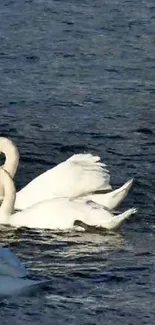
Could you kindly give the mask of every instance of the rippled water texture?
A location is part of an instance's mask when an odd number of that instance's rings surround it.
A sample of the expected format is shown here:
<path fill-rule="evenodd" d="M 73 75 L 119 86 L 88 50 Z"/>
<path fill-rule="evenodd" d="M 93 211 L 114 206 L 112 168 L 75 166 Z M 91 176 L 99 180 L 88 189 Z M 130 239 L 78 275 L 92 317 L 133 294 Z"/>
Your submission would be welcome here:
<path fill-rule="evenodd" d="M 154 38 L 155 28 L 155 5 L 153 0 L 144 1 L 84 0 L 43 1 L 39 0 L 1 0 L 0 5 L 0 131 L 1 135 L 10 137 L 18 146 L 21 155 L 20 164 L 16 177 L 16 186 L 18 190 L 36 176 L 75 153 L 90 152 L 99 154 L 108 165 L 112 176 L 112 184 L 117 187 L 131 177 L 135 178 L 134 186 L 121 209 L 134 206 L 138 208 L 138 214 L 125 223 L 117 236 L 107 237 L 96 234 L 71 232 L 67 233 L 32 231 L 26 229 L 16 230 L 5 227 L 0 228 L 0 244 L 10 245 L 12 249 L 24 262 L 34 278 L 48 278 L 53 281 L 47 288 L 30 297 L 14 298 L 0 302 L 0 314 L 1 324 L 21 325 L 30 324 L 37 325 L 41 324 L 48 325 L 54 324 L 89 325 L 103 324 L 108 325 L 155 324 L 155 226 L 154 206 L 155 170 L 155 46 Z"/>

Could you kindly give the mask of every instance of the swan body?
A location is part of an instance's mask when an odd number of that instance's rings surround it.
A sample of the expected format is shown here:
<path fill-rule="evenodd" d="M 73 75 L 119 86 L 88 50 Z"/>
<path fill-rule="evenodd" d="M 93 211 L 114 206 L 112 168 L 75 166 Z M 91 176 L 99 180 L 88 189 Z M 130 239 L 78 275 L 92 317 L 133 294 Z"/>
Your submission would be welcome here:
<path fill-rule="evenodd" d="M 22 211 L 12 214 L 13 209 L 16 195 L 15 189 L 13 181 L 10 176 L 2 167 L 0 170 L 0 178 L 4 186 L 5 196 L 2 205 L 0 209 L 0 222 L 4 224 L 9 224 L 13 226 L 18 227 L 25 226 L 31 228 L 39 228 L 60 229 L 64 230 L 68 229 L 73 228 L 75 220 L 79 220 L 89 225 L 100 226 L 107 229 L 115 229 L 119 227 L 123 221 L 136 212 L 136 209 L 130 209 L 123 213 L 113 217 L 113 214 L 102 206 L 92 201 L 82 202 L 78 202 L 74 200 L 67 198 L 57 198 L 40 202 Z"/>
<path fill-rule="evenodd" d="M 19 227 L 24 226 L 31 228 L 39 228 L 58 229 L 65 230 L 73 228 L 75 220 L 79 220 L 82 221 L 89 225 L 95 226 L 99 226 L 111 230 L 113 230 L 119 227 L 123 221 L 136 212 L 136 209 L 130 209 L 123 213 L 115 216 L 103 207 L 96 204 L 92 207 L 90 203 L 80 203 L 70 200 L 66 198 L 58 198 L 49 200 L 38 203 L 26 209 L 11 216 L 10 223 L 13 226 Z"/>
<path fill-rule="evenodd" d="M 0 298 L 2 298 L 10 296 L 19 294 L 23 294 L 31 292 L 35 289 L 39 288 L 43 285 L 44 285 L 49 281 L 39 281 L 33 280 L 26 278 L 28 274 L 27 270 L 21 264 L 19 260 L 16 255 L 11 252 L 10 249 L 1 246 L 0 251 Z"/>
<path fill-rule="evenodd" d="M 112 188 L 110 184 L 110 176 L 105 164 L 100 162 L 100 157 L 89 154 L 77 154 L 70 157 L 70 158 L 51 169 L 38 176 L 16 194 L 15 207 L 16 210 L 22 210 L 36 203 L 58 197 L 67 197 L 77 199 L 84 202 L 91 200 L 104 206 L 111 210 L 115 208 L 126 196 L 132 184 L 133 180 L 131 180 L 117 190 L 112 191 Z M 19 154 L 16 146 L 11 140 L 0 136 L 0 151 L 6 155 L 6 161 L 3 167 L 10 175 L 13 179 L 19 162 Z M 0 197 L 3 198 L 4 192 L 2 184 L 0 182 Z M 111 191 L 108 193 L 94 194 L 97 191 Z"/>

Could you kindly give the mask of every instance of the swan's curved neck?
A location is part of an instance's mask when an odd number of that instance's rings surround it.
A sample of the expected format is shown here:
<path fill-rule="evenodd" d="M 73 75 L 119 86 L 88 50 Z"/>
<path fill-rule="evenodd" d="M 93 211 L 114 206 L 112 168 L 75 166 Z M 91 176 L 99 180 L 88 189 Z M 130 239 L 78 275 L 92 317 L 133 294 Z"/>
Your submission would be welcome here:
<path fill-rule="evenodd" d="M 3 152 L 5 156 L 6 159 L 4 164 L 3 167 L 11 176 L 13 178 L 16 172 L 18 166 L 19 160 L 19 153 L 17 148 L 11 140 L 3 137 L 0 137 L 0 152 Z"/>
<path fill-rule="evenodd" d="M 0 168 L 0 179 L 3 185 L 4 189 L 4 198 L 2 204 L 0 208 L 0 223 L 8 223 L 9 219 L 9 216 L 13 213 L 16 196 L 16 192 L 15 188 L 14 183 L 8 172 L 2 168 Z"/>

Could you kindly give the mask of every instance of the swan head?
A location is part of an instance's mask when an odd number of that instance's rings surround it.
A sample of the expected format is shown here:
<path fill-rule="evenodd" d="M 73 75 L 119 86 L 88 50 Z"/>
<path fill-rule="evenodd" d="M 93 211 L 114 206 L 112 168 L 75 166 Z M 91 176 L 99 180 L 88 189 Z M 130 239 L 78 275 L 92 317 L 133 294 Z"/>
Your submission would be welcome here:
<path fill-rule="evenodd" d="M 13 142 L 13 141 L 9 139 L 4 137 L 0 137 L 0 155 L 2 152 L 5 156 L 5 162 L 3 166 L 4 169 L 8 171 L 11 176 L 14 177 L 15 174 L 18 166 L 19 160 L 19 154 L 18 150 L 16 146 Z"/>

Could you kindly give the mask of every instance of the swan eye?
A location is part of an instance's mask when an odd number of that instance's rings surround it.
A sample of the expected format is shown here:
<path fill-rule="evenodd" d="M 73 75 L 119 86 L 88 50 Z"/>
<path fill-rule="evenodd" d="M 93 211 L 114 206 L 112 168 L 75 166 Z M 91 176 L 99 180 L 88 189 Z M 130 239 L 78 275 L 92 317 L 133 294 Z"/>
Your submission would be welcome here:
<path fill-rule="evenodd" d="M 0 152 L 0 166 L 3 166 L 5 162 L 5 154 L 2 152 Z"/>

